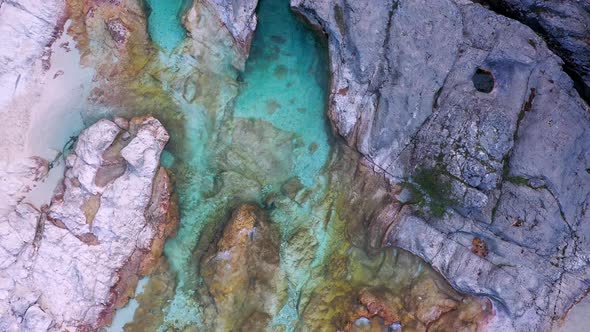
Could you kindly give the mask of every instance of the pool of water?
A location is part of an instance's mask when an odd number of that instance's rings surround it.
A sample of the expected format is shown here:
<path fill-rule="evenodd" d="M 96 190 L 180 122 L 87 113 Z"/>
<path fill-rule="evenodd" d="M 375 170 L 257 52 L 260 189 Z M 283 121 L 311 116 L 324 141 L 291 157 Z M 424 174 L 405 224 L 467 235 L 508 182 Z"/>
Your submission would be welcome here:
<path fill-rule="evenodd" d="M 199 260 L 208 245 L 208 240 L 233 208 L 243 202 L 255 202 L 264 206 L 270 198 L 275 209 L 269 212 L 275 223 L 279 226 L 282 238 L 288 238 L 299 229 L 301 224 L 322 225 L 312 211 L 318 200 L 324 197 L 327 183 L 321 170 L 329 159 L 330 149 L 325 112 L 328 78 L 326 54 L 318 38 L 293 16 L 286 1 L 264 0 L 259 4 L 258 13 L 260 18 L 245 71 L 235 78 L 240 91 L 228 105 L 212 110 L 210 103 L 185 105 L 187 124 L 186 160 L 175 160 L 178 173 L 189 172 L 193 173 L 179 188 L 182 216 L 182 224 L 178 236 L 167 244 L 165 253 L 178 276 L 179 285 L 167 313 L 167 321 L 180 326 L 191 324 L 208 328 L 208 302 L 198 299 L 198 289 L 204 286 L 198 270 Z M 291 271 L 294 267 L 282 266 L 285 273 L 290 274 L 289 296 L 280 315 L 276 317 L 277 324 L 283 319 L 295 319 L 296 310 L 293 306 L 306 279 L 306 271 Z M 298 193 L 307 190 L 309 198 L 298 203 L 283 193 L 285 184 L 292 184 Z M 324 242 L 325 231 L 317 229 L 316 242 Z M 286 257 L 290 254 L 286 248 L 281 254 Z"/>
<path fill-rule="evenodd" d="M 181 15 L 191 1 L 187 0 L 145 0 L 145 4 L 148 8 L 148 29 L 150 36 L 154 42 L 156 44 L 166 51 L 170 51 L 179 45 L 186 38 L 186 31 L 181 23 Z"/>
<path fill-rule="evenodd" d="M 166 97 L 167 108 L 153 107 L 163 104 L 152 94 L 135 99 L 146 105 L 132 105 L 137 109 L 144 109 L 162 119 L 173 137 L 161 163 L 173 171 L 181 216 L 181 223 L 177 236 L 166 243 L 165 258 L 157 273 L 151 277 L 127 314 L 137 309 L 132 323 L 125 325 L 125 331 L 168 330 L 235 330 L 257 321 L 256 329 L 288 331 L 342 328 L 357 320 L 361 326 L 376 324 L 384 328 L 392 322 L 359 314 L 358 296 L 370 297 L 377 293 L 390 294 L 382 302 L 397 308 L 410 291 L 419 292 L 426 287 L 431 294 L 460 305 L 464 298 L 453 291 L 429 267 L 412 255 L 395 249 L 367 249 L 365 222 L 379 203 L 371 201 L 385 190 L 358 177 L 358 155 L 335 142 L 330 133 L 326 111 L 329 86 L 329 71 L 326 43 L 290 11 L 288 0 L 261 0 L 257 10 L 259 20 L 244 73 L 236 71 L 226 42 L 231 37 L 220 32 L 218 22 L 208 7 L 197 1 L 192 5 L 200 16 L 191 40 L 185 40 L 186 33 L 179 21 L 184 1 L 147 0 L 149 8 L 148 28 L 151 38 L 162 49 L 148 76 L 158 78 L 158 87 Z M 247 203 L 252 204 L 267 221 L 270 235 L 260 250 L 254 240 L 245 245 L 246 252 L 221 251 L 231 214 Z M 248 258 L 248 249 L 278 256 L 269 263 L 256 256 L 246 268 L 231 256 Z M 405 309 L 399 309 L 405 324 L 421 324 Z M 228 262 L 226 268 L 209 269 L 211 257 Z M 233 284 L 211 285 L 228 278 L 243 286 L 239 289 Z M 246 307 L 235 314 L 236 303 Z M 186 56 L 187 48 L 198 55 Z"/>

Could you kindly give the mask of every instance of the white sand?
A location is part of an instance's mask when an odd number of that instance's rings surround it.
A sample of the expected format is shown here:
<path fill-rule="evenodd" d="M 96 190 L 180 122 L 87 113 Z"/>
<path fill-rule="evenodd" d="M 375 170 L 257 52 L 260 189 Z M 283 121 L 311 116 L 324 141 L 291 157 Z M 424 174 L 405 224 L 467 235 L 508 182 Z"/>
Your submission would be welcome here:
<path fill-rule="evenodd" d="M 0 121 L 4 127 L 0 144 L 0 181 L 13 184 L 7 188 L 0 188 L 0 215 L 10 210 L 17 200 L 24 196 L 26 201 L 38 206 L 48 203 L 56 185 L 63 176 L 63 162 L 51 170 L 47 179 L 40 183 L 29 183 L 17 169 L 31 156 L 39 156 L 52 161 L 71 136 L 77 135 L 83 127 L 80 111 L 84 109 L 92 84 L 94 70 L 80 67 L 80 56 L 71 37 L 65 33 L 53 43 L 50 69 L 46 71 L 41 70 L 41 59 L 38 60 L 28 74 L 27 79 L 22 77 L 19 90 L 0 111 Z M 69 43 L 69 51 L 59 45 Z M 29 194 L 27 186 L 36 186 Z"/>

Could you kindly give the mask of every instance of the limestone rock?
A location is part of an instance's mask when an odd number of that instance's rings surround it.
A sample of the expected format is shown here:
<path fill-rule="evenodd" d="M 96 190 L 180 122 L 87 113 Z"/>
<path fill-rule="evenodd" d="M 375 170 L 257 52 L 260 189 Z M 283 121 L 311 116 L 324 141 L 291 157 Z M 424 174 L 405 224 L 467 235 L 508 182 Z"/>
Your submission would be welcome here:
<path fill-rule="evenodd" d="M 22 92 L 25 86 L 25 82 L 31 79 L 30 74 L 33 69 L 35 62 L 45 56 L 46 61 L 51 54 L 46 54 L 47 48 L 56 36 L 56 30 L 59 26 L 59 21 L 63 19 L 65 7 L 65 2 L 61 0 L 52 0 L 40 2 L 32 0 L 8 0 L 0 3 L 0 35 L 4 36 L 0 41 L 0 90 L 4 92 L 0 94 L 0 107 L 4 107 L 13 99 L 15 94 Z"/>
<path fill-rule="evenodd" d="M 190 37 L 187 44 L 189 53 L 198 58 L 203 56 L 206 60 L 198 65 L 210 67 L 214 72 L 222 72 L 229 63 L 243 72 L 245 66 L 245 62 L 250 50 L 250 45 L 257 22 L 255 11 L 258 0 L 208 0 L 206 1 L 195 1 L 187 10 L 183 18 L 183 23 Z M 204 17 L 211 17 L 214 19 L 201 19 Z"/>
<path fill-rule="evenodd" d="M 132 294 L 139 277 L 151 272 L 161 254 L 165 238 L 174 232 L 178 218 L 169 178 L 165 170 L 159 166 L 160 155 L 168 139 L 168 134 L 156 118 L 133 118 L 127 131 L 109 120 L 101 120 L 81 133 L 73 153 L 67 159 L 67 167 L 63 186 L 57 190 L 50 206 L 39 210 L 29 204 L 21 204 L 5 219 L 0 219 L 0 290 L 0 330 L 13 330 L 38 331 L 72 329 L 96 329 L 109 324 L 115 309 L 124 305 Z M 97 184 L 102 169 L 116 163 L 123 164 L 123 173 L 109 173 L 108 180 Z"/>
<path fill-rule="evenodd" d="M 207 0 L 216 10 L 221 20 L 231 33 L 245 55 L 249 53 L 250 45 L 257 23 L 257 19 L 255 11 L 259 0 Z"/>
<path fill-rule="evenodd" d="M 14 163 L 6 160 L 0 160 L 0 181 L 2 181 L 2 187 L 0 191 L 0 215 L 6 215 L 12 211 L 38 183 L 47 175 L 49 168 L 49 162 L 43 158 L 37 157 L 33 157 L 24 159 Z"/>
<path fill-rule="evenodd" d="M 363 154 L 368 164 L 394 184 L 392 194 L 402 185 L 411 195 L 405 207 L 413 207 L 395 215 L 392 226 L 385 229 L 385 244 L 399 246 L 422 257 L 439 271 L 459 290 L 470 294 L 487 295 L 494 301 L 496 314 L 488 327 L 503 330 L 547 330 L 569 310 L 586 292 L 589 276 L 587 256 L 590 246 L 586 238 L 590 224 L 585 212 L 590 200 L 590 111 L 575 89 L 572 81 L 562 70 L 563 61 L 550 51 L 544 41 L 528 27 L 493 12 L 470 0 L 416 1 L 403 0 L 357 1 L 320 1 L 292 0 L 291 4 L 313 24 L 327 32 L 330 48 L 332 79 L 329 115 L 338 133 L 354 148 Z M 558 17 L 562 23 L 571 22 L 572 29 L 587 16 L 569 14 Z M 474 242 L 479 248 L 472 253 Z"/>

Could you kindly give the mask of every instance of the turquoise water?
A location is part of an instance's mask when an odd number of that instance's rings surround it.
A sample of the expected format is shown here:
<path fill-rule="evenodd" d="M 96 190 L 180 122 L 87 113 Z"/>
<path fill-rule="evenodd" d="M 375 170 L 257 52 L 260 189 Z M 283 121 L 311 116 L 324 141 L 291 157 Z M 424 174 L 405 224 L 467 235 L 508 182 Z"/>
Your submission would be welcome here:
<path fill-rule="evenodd" d="M 171 50 L 177 47 L 183 41 L 186 36 L 186 32 L 181 23 L 181 15 L 183 10 L 191 0 L 145 0 L 146 4 L 149 8 L 148 25 L 149 34 L 155 43 L 165 50 Z"/>
<path fill-rule="evenodd" d="M 164 120 L 172 138 L 161 164 L 173 171 L 179 202 L 181 221 L 177 236 L 167 241 L 164 251 L 171 277 L 163 284 L 175 285 L 174 294 L 151 292 L 151 280 L 146 286 L 146 298 L 137 298 L 142 313 L 164 314 L 156 319 L 136 314 L 133 327 L 126 325 L 128 331 L 202 331 L 239 329 L 244 320 L 257 320 L 250 317 L 234 317 L 249 314 L 252 307 L 237 311 L 225 301 L 236 293 L 244 294 L 230 285 L 219 294 L 213 294 L 200 271 L 204 259 L 217 252 L 215 260 L 226 261 L 231 251 L 218 252 L 217 242 L 232 211 L 244 203 L 253 203 L 264 209 L 280 238 L 279 256 L 272 269 L 261 269 L 259 260 L 247 269 L 271 272 L 280 280 L 261 291 L 266 298 L 247 299 L 241 302 L 263 310 L 264 328 L 275 331 L 314 330 L 335 330 L 344 327 L 358 307 L 360 292 L 370 286 L 378 293 L 388 292 L 404 298 L 419 278 L 435 278 L 433 270 L 423 269 L 423 263 L 413 256 L 394 250 L 366 252 L 367 220 L 382 203 L 379 198 L 386 190 L 359 172 L 358 154 L 332 143 L 326 113 L 329 77 L 326 45 L 289 10 L 289 0 L 261 0 L 257 10 L 258 24 L 244 73 L 235 68 L 242 68 L 239 55 L 233 47 L 232 39 L 206 2 L 196 1 L 191 4 L 197 16 L 190 25 L 191 39 L 185 39 L 186 34 L 180 23 L 183 1 L 148 0 L 151 10 L 148 24 L 151 37 L 162 49 L 147 82 L 158 86 L 172 101 L 170 109 L 159 110 L 164 103 L 148 92 L 137 99 L 158 109 L 148 111 Z M 227 263 L 227 268 L 216 270 L 212 279 L 227 280 L 225 273 L 243 273 Z M 246 283 L 255 286 L 260 278 L 248 273 Z M 395 309 L 399 303 L 397 297 L 391 297 L 389 305 Z"/>
<path fill-rule="evenodd" d="M 244 87 L 236 101 L 234 116 L 267 120 L 278 128 L 298 135 L 303 140 L 302 145 L 293 151 L 294 167 L 291 172 L 299 178 L 306 187 L 311 185 L 328 159 L 329 149 L 328 138 L 325 115 L 326 92 L 328 73 L 325 58 L 315 36 L 291 14 L 286 1 L 261 1 L 259 9 L 259 25 L 255 35 L 244 78 Z"/>
<path fill-rule="evenodd" d="M 329 158 L 331 150 L 327 131 L 326 100 L 328 86 L 327 55 L 314 34 L 293 16 L 287 0 L 262 0 L 258 9 L 259 21 L 244 74 L 237 74 L 231 67 L 221 72 L 198 71 L 199 88 L 206 91 L 192 103 L 180 102 L 181 108 L 186 117 L 186 150 L 166 159 L 178 177 L 177 190 L 179 194 L 181 213 L 181 226 L 177 237 L 167 242 L 165 253 L 178 278 L 177 291 L 167 310 L 166 324 L 181 328 L 188 325 L 210 328 L 214 310 L 203 297 L 204 284 L 198 270 L 198 262 L 228 213 L 240 202 L 256 202 L 262 206 L 272 196 L 274 210 L 269 211 L 274 222 L 279 226 L 283 239 L 289 239 L 295 232 L 303 230 L 318 243 L 313 262 L 314 266 L 319 265 L 326 254 L 327 232 L 322 217 L 326 209 L 321 203 L 326 194 L 327 180 L 321 171 Z M 273 324 L 292 326 L 298 315 L 296 307 L 300 293 L 310 276 L 312 264 L 304 267 L 292 265 L 298 258 L 294 257 L 287 243 L 281 246 L 281 268 L 289 280 L 287 301 L 280 313 L 274 319 Z M 292 195 L 285 194 L 283 186 L 288 183 L 295 184 L 296 190 Z M 154 40 L 163 37 L 177 40 L 175 35 L 159 34 Z M 163 45 L 174 44 L 168 39 Z"/>

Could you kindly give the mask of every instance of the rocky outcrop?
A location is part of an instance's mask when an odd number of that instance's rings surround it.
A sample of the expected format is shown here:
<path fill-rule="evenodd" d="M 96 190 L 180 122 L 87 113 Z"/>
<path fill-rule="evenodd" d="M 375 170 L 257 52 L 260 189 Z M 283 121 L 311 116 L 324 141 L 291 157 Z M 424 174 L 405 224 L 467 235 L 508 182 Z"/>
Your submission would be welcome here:
<path fill-rule="evenodd" d="M 586 212 L 590 199 L 590 110 L 575 90 L 572 81 L 562 70 L 563 61 L 550 52 L 544 41 L 526 26 L 486 9 L 479 4 L 466 0 L 420 1 L 318 1 L 292 0 L 290 4 L 328 35 L 332 75 L 329 114 L 336 131 L 372 165 L 374 170 L 386 176 L 392 184 L 392 193 L 407 212 L 402 216 L 396 215 L 392 227 L 375 227 L 386 231 L 384 243 L 402 247 L 422 257 L 445 276 L 457 289 L 470 294 L 486 295 L 494 301 L 496 314 L 488 327 L 499 330 L 546 330 L 585 294 L 590 285 L 587 256 L 590 246 L 584 235 L 590 225 Z"/>
<path fill-rule="evenodd" d="M 586 101 L 590 101 L 590 2 L 582 1 L 539 0 L 535 1 L 511 0 L 482 0 L 481 3 L 487 4 L 500 13 L 516 19 L 527 25 L 540 34 L 547 40 L 548 46 L 564 60 L 570 73 L 579 85 L 577 86 L 579 93 L 585 97 Z"/>
<path fill-rule="evenodd" d="M 29 192 L 33 190 L 39 182 L 46 177 L 49 169 L 49 162 L 43 158 L 37 157 L 31 157 L 16 163 L 12 163 L 6 160 L 0 160 L 0 181 L 2 181 L 2 190 L 0 190 L 0 215 L 6 215 L 12 211 L 26 196 Z"/>
<path fill-rule="evenodd" d="M 81 133 L 72 154 L 66 160 L 67 166 L 63 185 L 57 189 L 50 206 L 38 209 L 28 204 L 20 204 L 5 220 L 0 218 L 0 331 L 93 330 L 109 324 L 115 309 L 125 304 L 134 291 L 138 278 L 151 272 L 161 254 L 165 239 L 174 232 L 178 218 L 169 177 L 165 169 L 159 167 L 160 154 L 168 140 L 168 133 L 155 118 L 147 117 L 128 120 L 119 119 L 115 122 L 101 120 Z"/>
<path fill-rule="evenodd" d="M 279 268 L 279 258 L 280 236 L 278 230 L 269 223 L 264 211 L 254 205 L 247 204 L 239 207 L 234 211 L 218 242 L 210 247 L 207 253 L 201 262 L 201 273 L 208 290 L 217 310 L 216 321 L 214 327 L 218 330 L 259 330 L 264 329 L 279 312 L 283 305 L 286 298 L 286 282 Z"/>
<path fill-rule="evenodd" d="M 257 23 L 257 19 L 255 11 L 259 0 L 207 0 L 215 9 L 220 19 L 233 36 L 236 42 L 240 47 L 242 51 L 246 56 L 249 53 L 250 45 Z"/>
<path fill-rule="evenodd" d="M 222 73 L 227 70 L 228 63 L 242 72 L 245 67 L 245 62 L 248 56 L 253 35 L 257 25 L 257 19 L 255 11 L 258 1 L 254 0 L 208 0 L 206 1 L 194 1 L 183 16 L 183 24 L 190 38 L 186 42 L 188 52 L 197 58 L 202 58 L 203 62 L 198 64 L 201 71 L 206 67 L 214 73 Z"/>

